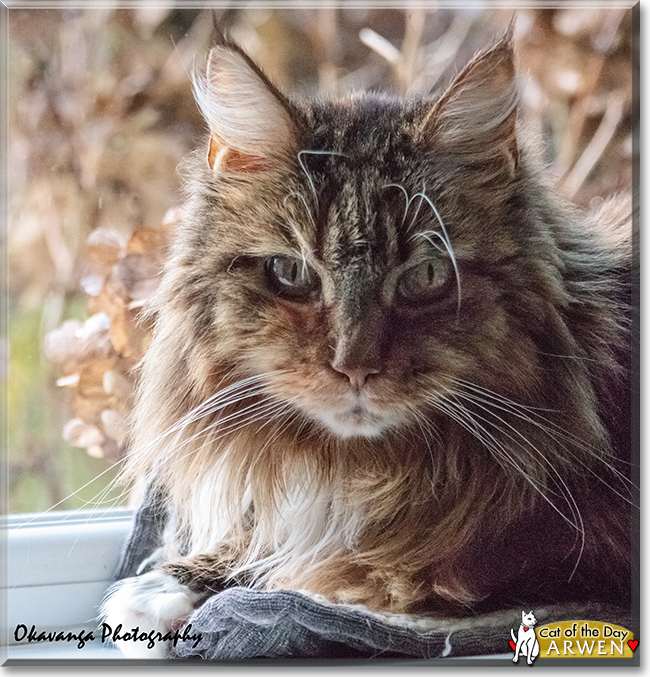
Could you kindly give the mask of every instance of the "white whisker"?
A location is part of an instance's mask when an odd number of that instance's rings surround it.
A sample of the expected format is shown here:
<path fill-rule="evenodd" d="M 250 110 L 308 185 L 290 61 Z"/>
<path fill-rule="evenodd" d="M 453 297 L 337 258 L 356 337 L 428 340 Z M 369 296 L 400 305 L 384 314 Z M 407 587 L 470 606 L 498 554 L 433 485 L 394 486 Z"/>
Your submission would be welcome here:
<path fill-rule="evenodd" d="M 336 156 L 347 157 L 345 154 L 333 151 L 311 150 L 300 150 L 297 155 L 299 163 L 304 173 L 307 178 L 314 197 L 314 201 L 317 209 L 318 209 L 318 195 L 312 178 L 305 164 L 302 156 L 305 154 L 326 155 L 332 155 Z"/>
<path fill-rule="evenodd" d="M 184 460 L 196 453 L 200 447 L 193 447 L 185 454 L 179 455 L 181 451 L 194 443 L 204 437 L 208 437 L 207 444 L 212 445 L 224 438 L 235 433 L 256 422 L 265 419 L 265 423 L 259 428 L 261 429 L 273 419 L 271 417 L 276 415 L 289 408 L 287 404 L 280 402 L 273 402 L 266 405 L 266 408 L 257 410 L 250 412 L 248 417 L 243 419 L 223 428 L 218 425 L 219 421 L 216 421 L 197 432 L 189 438 L 181 441 L 174 448 L 174 453 L 173 458 L 169 459 L 170 464 L 174 465 L 178 465 Z"/>
<path fill-rule="evenodd" d="M 408 231 L 413 226 L 416 221 L 420 211 L 422 205 L 424 201 L 424 195 L 420 193 L 416 193 L 418 194 L 413 195 L 409 201 L 409 209 L 411 203 L 416 199 L 414 198 L 420 197 L 420 200 L 417 206 L 415 213 L 411 219 L 411 221 L 407 229 Z"/>
<path fill-rule="evenodd" d="M 580 557 L 584 546 L 585 536 L 583 522 L 580 513 L 570 492 L 561 494 L 571 509 L 575 522 L 568 518 L 550 499 L 547 494 L 553 492 L 547 487 L 541 486 L 527 473 L 521 467 L 512 457 L 505 446 L 496 439 L 484 426 L 477 422 L 476 417 L 496 428 L 503 434 L 517 443 L 507 432 L 503 431 L 500 427 L 478 415 L 474 412 L 470 413 L 458 403 L 453 403 L 447 398 L 443 404 L 438 401 L 432 400 L 432 404 L 447 414 L 470 432 L 490 450 L 512 467 L 535 489 L 543 500 L 548 503 L 553 510 L 576 531 L 582 542 Z M 539 464 L 538 460 L 523 445 L 519 444 L 520 448 L 526 452 L 529 458 Z"/>
<path fill-rule="evenodd" d="M 192 423 L 240 401 L 260 394 L 268 377 L 287 370 L 277 370 L 279 371 L 252 376 L 241 380 L 219 391 L 205 400 L 175 422 L 146 446 L 146 450 L 160 444 L 165 439 L 171 435 L 179 432 Z M 236 391 L 245 390 L 240 393 Z"/>
<path fill-rule="evenodd" d="M 457 312 L 460 312 L 461 298 L 461 284 L 459 271 L 456 258 L 453 249 L 447 230 L 438 211 L 432 201 L 423 192 L 415 195 L 413 197 L 421 196 L 428 204 L 433 211 L 437 219 L 442 231 L 442 235 L 436 231 L 428 231 L 419 234 L 419 236 L 436 235 L 442 242 L 449 256 L 455 271 L 457 284 L 458 302 L 458 308 Z M 428 236 L 426 239 L 433 244 Z"/>
<path fill-rule="evenodd" d="M 404 213 L 402 219 L 401 226 L 403 226 L 407 216 L 411 201 L 406 190 L 402 185 L 394 183 L 386 184 L 383 188 L 395 187 L 400 189 L 403 193 L 405 197 L 405 208 Z"/>
<path fill-rule="evenodd" d="M 614 474 L 623 483 L 630 486 L 634 486 L 632 481 L 610 463 L 595 449 L 577 437 L 536 412 L 543 411 L 555 411 L 550 409 L 534 408 L 519 404 L 492 391 L 475 385 L 461 379 L 453 379 L 464 388 L 483 395 L 483 400 L 478 394 L 472 395 L 463 391 L 463 396 L 513 415 L 527 422 L 541 430 L 557 443 L 567 453 L 593 475 L 604 482 L 603 478 L 600 477 L 588 463 L 564 444 L 560 440 L 565 440 L 577 448 L 588 453 Z M 607 486 L 622 499 L 630 503 L 630 498 L 622 495 L 615 488 L 608 484 Z"/>
<path fill-rule="evenodd" d="M 535 445 L 516 428 L 510 424 L 501 417 L 473 400 L 470 400 L 483 411 L 491 416 L 508 428 L 523 441 L 518 441 L 501 426 L 473 411 L 471 415 L 479 418 L 486 423 L 494 427 L 516 444 L 526 453 L 530 460 L 534 460 L 539 465 L 539 459 L 546 461 L 546 465 L 542 466 L 556 475 L 557 480 L 563 487 L 562 495 L 569 504 L 576 521 L 580 523 L 580 527 L 576 527 L 582 536 L 582 541 L 581 554 L 584 547 L 584 524 L 577 504 L 572 494 L 565 481 L 553 464 L 545 456 L 539 448 Z M 468 399 L 466 395 L 461 392 L 457 392 L 454 396 Z M 536 453 L 531 455 L 531 450 Z"/>

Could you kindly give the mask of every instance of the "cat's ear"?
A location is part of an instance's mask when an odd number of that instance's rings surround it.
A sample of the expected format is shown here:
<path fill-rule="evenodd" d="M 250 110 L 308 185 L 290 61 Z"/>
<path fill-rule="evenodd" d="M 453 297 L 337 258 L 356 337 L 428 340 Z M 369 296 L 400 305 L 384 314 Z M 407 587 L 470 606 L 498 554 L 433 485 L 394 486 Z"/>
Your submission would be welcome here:
<path fill-rule="evenodd" d="M 516 134 L 516 124 L 518 95 L 512 39 L 513 27 L 512 23 L 504 36 L 493 46 L 475 57 L 453 81 L 428 114 L 421 128 L 429 145 L 443 153 L 451 153 L 478 165 L 491 166 L 496 173 L 513 175 L 518 161 L 518 150 Z"/>
<path fill-rule="evenodd" d="M 207 160 L 210 168 L 217 172 L 257 172 L 272 169 L 296 154 L 297 146 L 297 128 L 290 112 L 290 105 L 245 53 L 235 45 L 227 43 L 213 47 L 210 53 L 205 78 L 195 80 L 195 96 L 210 129 L 210 139 Z"/>

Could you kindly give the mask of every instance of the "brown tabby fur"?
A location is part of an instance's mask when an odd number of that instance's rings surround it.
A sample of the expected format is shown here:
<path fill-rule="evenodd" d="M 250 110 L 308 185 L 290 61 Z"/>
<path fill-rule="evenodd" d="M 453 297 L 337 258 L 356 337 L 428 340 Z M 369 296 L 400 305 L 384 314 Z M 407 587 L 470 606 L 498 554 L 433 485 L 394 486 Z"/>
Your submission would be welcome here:
<path fill-rule="evenodd" d="M 569 598 L 624 601 L 629 594 L 631 494 L 626 476 L 630 452 L 629 200 L 607 203 L 599 216 L 580 212 L 547 187 L 519 129 L 513 52 L 510 34 L 474 58 L 440 97 L 406 99 L 376 94 L 351 95 L 337 100 L 291 100 L 278 92 L 236 45 L 224 40 L 212 52 L 206 81 L 198 84 L 198 98 L 210 126 L 210 146 L 187 160 L 187 214 L 154 303 L 155 336 L 144 361 L 128 472 L 136 479 L 155 477 L 178 521 L 166 544 L 165 569 L 195 589 L 216 589 L 233 582 L 321 593 L 334 600 L 390 611 L 467 610 Z M 443 233 L 434 206 L 446 229 L 459 277 L 433 302 L 406 305 L 395 293 L 398 278 L 415 259 L 438 254 Z M 263 260 L 278 253 L 304 259 L 321 278 L 321 295 L 307 303 L 277 297 L 265 277 Z M 323 421 L 324 411 L 337 412 L 353 387 L 346 373 L 365 373 L 366 406 L 388 423 L 379 431 L 339 435 Z M 230 385 L 234 401 L 223 398 L 188 422 L 181 418 Z M 262 374 L 247 390 L 233 384 Z"/>

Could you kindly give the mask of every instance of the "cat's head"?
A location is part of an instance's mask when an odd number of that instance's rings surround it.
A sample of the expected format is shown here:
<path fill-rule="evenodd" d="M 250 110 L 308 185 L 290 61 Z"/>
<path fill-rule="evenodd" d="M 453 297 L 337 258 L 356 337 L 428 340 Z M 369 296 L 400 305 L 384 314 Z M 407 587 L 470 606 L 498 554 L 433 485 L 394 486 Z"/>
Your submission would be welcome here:
<path fill-rule="evenodd" d="M 523 179 L 516 130 L 517 96 L 511 39 L 509 35 L 471 61 L 441 96 L 404 99 L 377 94 L 350 95 L 334 101 L 290 99 L 281 94 L 239 48 L 227 42 L 212 49 L 205 78 L 196 83 L 197 98 L 210 129 L 209 146 L 192 167 L 188 223 L 175 254 L 173 291 L 193 317 L 198 339 L 208 345 L 217 376 L 263 377 L 265 391 L 338 437 L 374 437 L 405 425 L 423 425 L 421 413 L 437 407 L 441 415 L 461 416 L 448 396 L 458 390 L 477 387 L 516 393 L 536 380 L 535 352 L 515 297 L 529 295 L 531 323 L 539 314 L 534 301 L 554 280 L 540 282 L 548 262 L 529 259 L 532 233 L 518 188 Z M 524 267 L 512 264 L 520 257 Z"/>
<path fill-rule="evenodd" d="M 522 625 L 529 627 L 534 627 L 537 622 L 536 618 L 532 610 L 528 613 L 522 611 Z"/>

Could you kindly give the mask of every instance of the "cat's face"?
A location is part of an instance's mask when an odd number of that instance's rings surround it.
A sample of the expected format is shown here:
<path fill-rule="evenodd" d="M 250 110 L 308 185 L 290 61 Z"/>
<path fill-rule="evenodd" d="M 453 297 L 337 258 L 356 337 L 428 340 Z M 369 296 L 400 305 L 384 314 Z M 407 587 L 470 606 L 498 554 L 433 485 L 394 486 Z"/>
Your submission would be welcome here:
<path fill-rule="evenodd" d="M 339 437 L 376 437 L 389 428 L 422 424 L 422 414 L 436 407 L 447 415 L 441 397 L 468 384 L 490 387 L 531 376 L 532 350 L 503 303 L 504 288 L 513 283 L 508 262 L 525 248 L 525 227 L 518 220 L 512 188 L 516 169 L 515 98 L 509 47 L 502 46 L 474 62 L 437 102 L 403 102 L 379 96 L 353 97 L 338 103 L 291 105 L 279 96 L 236 49 L 218 48 L 211 58 L 207 83 L 198 96 L 212 130 L 204 192 L 203 220 L 187 239 L 189 291 L 204 307 L 203 316 L 215 343 L 215 359 L 244 376 L 264 375 L 267 391 Z M 459 132 L 457 118 L 480 99 L 482 107 L 474 111 L 474 125 Z M 247 89 L 247 102 L 236 92 L 240 80 Z M 517 341 L 517 355 L 509 348 Z"/>
<path fill-rule="evenodd" d="M 318 208 L 300 186 L 288 194 L 292 209 L 274 201 L 274 213 L 267 223 L 267 241 L 241 269 L 235 261 L 225 285 L 235 282 L 248 292 L 238 295 L 235 286 L 224 308 L 224 319 L 254 315 L 254 325 L 244 328 L 239 320 L 229 331 L 241 331 L 239 345 L 253 335 L 258 341 L 245 355 L 238 349 L 232 359 L 245 361 L 253 373 L 269 373 L 269 389 L 339 436 L 377 436 L 386 429 L 412 420 L 413 407 L 421 407 L 433 384 L 429 380 L 446 365 L 463 362 L 462 323 L 458 321 L 459 281 L 454 253 L 425 198 L 415 197 L 409 210 L 402 189 L 373 167 L 360 177 L 344 156 L 316 158 L 303 156 L 318 196 Z M 283 224 L 288 232 L 286 237 L 277 224 Z M 303 195 L 308 207 L 297 196 Z"/>
<path fill-rule="evenodd" d="M 522 611 L 522 625 L 529 627 L 534 627 L 537 622 L 536 618 L 532 610 L 528 613 Z"/>

